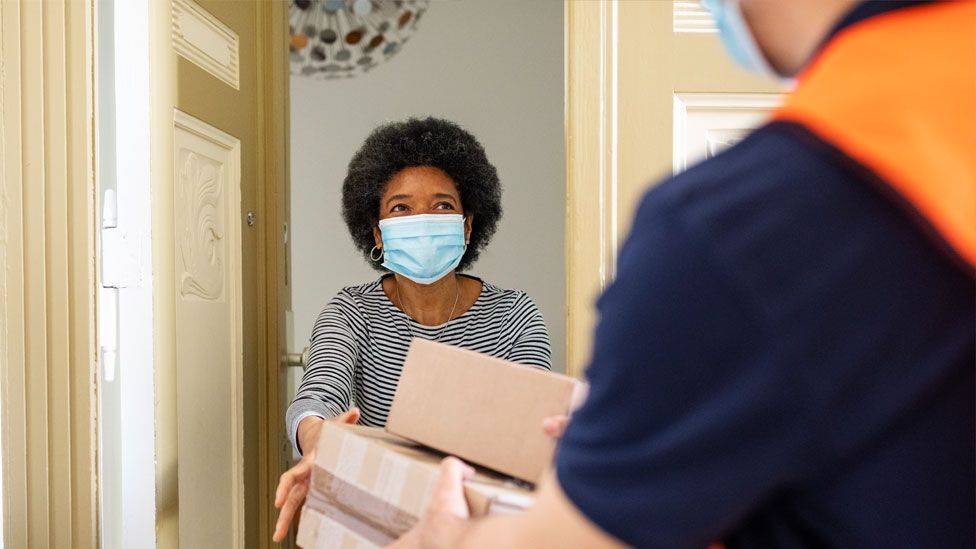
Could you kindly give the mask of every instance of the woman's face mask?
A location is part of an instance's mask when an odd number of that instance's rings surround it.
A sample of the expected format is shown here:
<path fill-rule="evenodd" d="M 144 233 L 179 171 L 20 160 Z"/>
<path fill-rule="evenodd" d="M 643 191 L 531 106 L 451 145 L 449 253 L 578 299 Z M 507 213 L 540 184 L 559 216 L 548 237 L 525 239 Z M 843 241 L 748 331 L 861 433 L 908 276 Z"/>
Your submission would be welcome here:
<path fill-rule="evenodd" d="M 457 267 L 466 249 L 464 218 L 461 214 L 421 214 L 383 219 L 379 221 L 383 245 L 384 267 L 419 284 L 430 284 L 440 279 Z"/>

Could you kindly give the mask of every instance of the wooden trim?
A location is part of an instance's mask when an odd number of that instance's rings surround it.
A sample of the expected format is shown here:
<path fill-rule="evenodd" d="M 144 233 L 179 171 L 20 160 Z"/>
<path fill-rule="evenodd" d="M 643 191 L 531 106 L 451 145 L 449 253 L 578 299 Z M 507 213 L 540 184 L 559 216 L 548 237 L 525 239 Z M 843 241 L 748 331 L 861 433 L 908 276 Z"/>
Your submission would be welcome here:
<path fill-rule="evenodd" d="M 566 246 L 567 374 L 580 377 L 590 352 L 592 332 L 595 324 L 594 301 L 613 275 L 617 243 L 616 197 L 617 181 L 615 148 L 617 131 L 617 83 L 615 70 L 616 52 L 616 3 L 608 0 L 594 2 L 565 2 L 566 36 L 566 100 L 567 202 Z"/>
<path fill-rule="evenodd" d="M 152 91 L 146 107 L 149 111 L 151 222 L 152 304 L 153 390 L 155 398 L 154 418 L 155 460 L 155 522 L 157 547 L 177 547 L 180 539 L 178 413 L 175 266 L 176 262 L 174 205 L 175 201 L 173 163 L 173 110 L 178 92 L 176 57 L 172 49 L 171 34 L 172 3 L 168 1 L 148 1 L 146 6 L 149 30 L 149 86 Z"/>
<path fill-rule="evenodd" d="M 93 151 L 93 3 L 66 1 L 49 2 L 15 1 L 0 3 L 2 74 L 0 120 L 3 171 L 0 189 L 0 335 L 2 402 L 4 543 L 9 547 L 95 547 L 97 542 L 96 437 L 94 381 L 95 371 L 95 205 Z"/>
<path fill-rule="evenodd" d="M 287 352 L 284 313 L 289 307 L 290 293 L 287 276 L 288 246 L 284 236 L 287 229 L 289 196 L 288 144 L 289 132 L 289 81 L 287 41 L 288 31 L 288 6 L 285 1 L 256 2 L 258 33 L 257 41 L 258 99 L 258 132 L 261 148 L 258 152 L 258 168 L 262 180 L 259 186 L 259 213 L 268 221 L 260 226 L 263 233 L 259 240 L 257 262 L 261 268 L 257 284 L 262 294 L 258 332 L 261 336 L 259 345 L 258 422 L 259 427 L 258 502 L 259 508 L 258 543 L 260 547 L 270 547 L 277 511 L 273 506 L 274 494 L 280 474 L 286 469 L 289 447 L 282 443 L 287 440 L 284 431 L 282 412 L 283 390 L 280 362 L 282 356 Z"/>
<path fill-rule="evenodd" d="M 240 90 L 240 42 L 238 34 L 192 0 L 173 0 L 172 9 L 172 33 L 173 49 L 180 55 L 236 90 Z"/>

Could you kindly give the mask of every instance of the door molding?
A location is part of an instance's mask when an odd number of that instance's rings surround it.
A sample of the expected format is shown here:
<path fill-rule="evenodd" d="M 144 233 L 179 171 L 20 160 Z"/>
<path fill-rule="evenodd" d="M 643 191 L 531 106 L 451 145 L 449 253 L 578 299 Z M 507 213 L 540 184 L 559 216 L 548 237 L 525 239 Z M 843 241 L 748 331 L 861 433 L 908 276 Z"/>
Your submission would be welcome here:
<path fill-rule="evenodd" d="M 291 451 L 280 412 L 282 402 L 285 398 L 281 362 L 287 351 L 285 311 L 291 308 L 291 295 L 289 269 L 290 245 L 287 238 L 290 200 L 289 169 L 289 52 L 286 46 L 288 39 L 288 2 L 254 2 L 257 13 L 257 38 L 258 104 L 258 131 L 260 148 L 257 152 L 257 163 L 261 181 L 257 213 L 267 221 L 259 225 L 257 262 L 259 266 L 257 285 L 261 295 L 259 308 L 263 313 L 258 320 L 259 345 L 258 420 L 258 534 L 260 547 L 269 547 L 278 512 L 273 505 L 275 491 L 280 474 L 285 471 Z"/>
<path fill-rule="evenodd" d="M 93 7 L 92 0 L 39 2 L 0 1 L 0 91 L 0 335 L 0 415 L 2 419 L 4 544 L 8 547 L 95 547 L 97 543 L 96 438 L 94 378 L 96 370 L 95 333 L 95 195 L 93 153 Z"/>
<path fill-rule="evenodd" d="M 177 53 L 224 82 L 236 90 L 240 90 L 240 78 L 239 55 L 240 43 L 238 35 L 218 19 L 191 0 L 173 0 L 172 19 L 172 32 L 173 48 Z"/>
<path fill-rule="evenodd" d="M 593 2 L 565 2 L 566 39 L 565 52 L 565 74 L 566 82 L 565 117 L 567 193 L 566 208 L 566 372 L 580 378 L 591 348 L 590 335 L 595 325 L 594 300 L 612 277 L 617 245 L 617 203 L 618 179 L 616 151 L 618 82 L 616 73 L 618 12 L 617 3 L 608 0 Z"/>
<path fill-rule="evenodd" d="M 241 211 L 241 140 L 181 111 L 174 109 L 173 126 L 174 217 L 177 255 L 176 322 L 177 391 L 179 396 L 177 443 L 179 458 L 178 480 L 181 489 L 208 484 L 215 491 L 206 498 L 181 500 L 182 520 L 197 527 L 181 532 L 181 539 L 198 540 L 192 536 L 207 532 L 210 540 L 223 539 L 232 547 L 245 546 L 243 355 Z M 200 326 L 193 321 L 200 318 L 212 318 L 215 322 L 204 345 L 193 335 Z M 206 459 L 200 459 L 200 448 L 208 448 Z"/>
<path fill-rule="evenodd" d="M 783 103 L 786 95 L 774 93 L 675 93 L 674 98 L 673 129 L 673 159 L 672 170 L 674 174 L 684 171 L 690 164 L 703 159 L 700 155 L 694 157 L 690 141 L 693 128 L 696 117 L 709 117 L 713 125 L 705 128 L 705 136 L 694 135 L 702 141 L 694 144 L 707 149 L 706 158 L 714 156 L 716 141 L 726 137 L 734 140 L 741 137 L 768 117 L 769 113 Z"/>

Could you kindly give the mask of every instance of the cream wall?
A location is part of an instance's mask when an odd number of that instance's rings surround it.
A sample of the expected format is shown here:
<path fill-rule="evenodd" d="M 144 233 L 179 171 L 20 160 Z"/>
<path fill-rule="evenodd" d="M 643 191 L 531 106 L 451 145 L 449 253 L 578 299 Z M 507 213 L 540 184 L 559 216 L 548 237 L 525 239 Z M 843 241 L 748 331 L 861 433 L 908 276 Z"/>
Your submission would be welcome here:
<path fill-rule="evenodd" d="M 96 397 L 92 383 L 96 373 L 95 310 L 95 206 L 93 158 L 92 2 L 62 0 L 46 2 L 2 0 L 0 4 L 0 253 L 0 428 L 3 434 L 2 472 L 3 545 L 7 547 L 96 547 L 98 542 L 96 490 Z"/>
<path fill-rule="evenodd" d="M 325 303 L 343 286 L 373 280 L 377 275 L 355 251 L 339 214 L 341 185 L 347 163 L 373 126 L 414 115 L 434 115 L 454 120 L 477 136 L 498 169 L 504 189 L 504 217 L 492 243 L 470 272 L 500 286 L 525 289 L 541 308 L 552 336 L 554 369 L 564 370 L 565 326 L 564 220 L 565 202 L 563 2 L 555 0 L 493 0 L 456 0 L 448 2 L 433 1 L 413 37 L 399 54 L 370 73 L 345 81 L 324 81 L 298 77 L 291 78 L 291 278 L 295 345 L 299 351 L 307 343 L 314 320 Z"/>

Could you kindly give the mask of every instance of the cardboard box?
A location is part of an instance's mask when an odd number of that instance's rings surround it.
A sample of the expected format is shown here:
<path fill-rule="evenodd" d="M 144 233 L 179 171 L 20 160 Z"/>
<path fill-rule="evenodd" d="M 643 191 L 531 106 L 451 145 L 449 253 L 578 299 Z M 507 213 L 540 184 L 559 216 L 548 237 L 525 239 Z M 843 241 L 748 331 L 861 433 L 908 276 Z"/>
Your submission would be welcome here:
<path fill-rule="evenodd" d="M 331 548 L 369 548 L 387 545 L 414 526 L 424 511 L 439 477 L 439 463 L 443 456 L 375 428 L 326 423 L 322 428 L 311 478 L 310 489 L 302 512 L 297 538 L 298 545 L 306 549 Z M 495 475 L 481 471 L 471 480 L 466 482 L 465 493 L 473 517 L 519 512 L 532 504 L 530 491 Z"/>
<path fill-rule="evenodd" d="M 502 360 L 478 353 L 416 338 L 411 343 L 386 426 L 387 431 L 438 450 L 532 483 L 537 483 L 553 458 L 556 442 L 542 432 L 542 422 L 545 417 L 568 414 L 584 397 L 586 386 L 573 378 Z"/>

